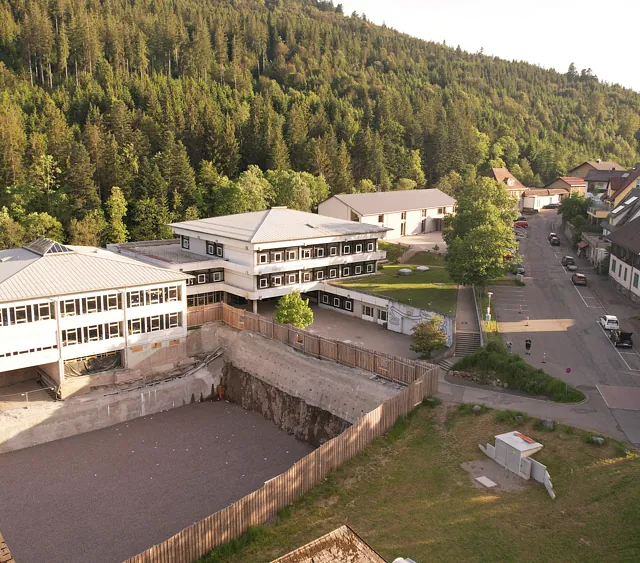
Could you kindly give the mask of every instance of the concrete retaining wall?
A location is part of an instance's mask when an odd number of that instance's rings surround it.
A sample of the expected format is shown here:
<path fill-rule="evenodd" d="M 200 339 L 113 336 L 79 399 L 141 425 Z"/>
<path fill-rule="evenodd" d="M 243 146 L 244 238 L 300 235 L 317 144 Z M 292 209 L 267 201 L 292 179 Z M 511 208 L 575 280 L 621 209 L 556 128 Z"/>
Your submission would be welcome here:
<path fill-rule="evenodd" d="M 191 375 L 141 388 L 110 395 L 77 397 L 61 402 L 49 403 L 23 410 L 12 410 L 0 414 L 0 453 L 16 450 L 102 428 L 140 417 L 175 408 L 191 402 L 209 398 L 220 383 L 224 362 L 219 358 L 205 367 L 198 370 Z"/>
<path fill-rule="evenodd" d="M 302 399 L 291 395 L 239 369 L 231 364 L 227 364 L 224 370 L 222 381 L 224 398 L 239 405 L 248 410 L 256 411 L 297 438 L 313 446 L 318 446 L 340 434 L 349 427 L 350 423 L 324 410 L 308 404 Z"/>

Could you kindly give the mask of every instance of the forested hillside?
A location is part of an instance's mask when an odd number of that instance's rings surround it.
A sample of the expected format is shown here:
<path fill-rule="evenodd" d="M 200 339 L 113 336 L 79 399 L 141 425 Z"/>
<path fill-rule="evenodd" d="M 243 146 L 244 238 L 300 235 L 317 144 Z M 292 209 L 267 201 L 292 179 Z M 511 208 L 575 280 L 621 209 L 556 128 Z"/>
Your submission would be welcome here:
<path fill-rule="evenodd" d="M 253 210 L 276 204 L 309 210 L 330 193 L 399 189 L 436 185 L 451 190 L 464 178 L 504 164 L 527 185 L 540 186 L 584 159 L 604 158 L 630 165 L 639 160 L 640 93 L 601 83 L 588 71 L 561 74 L 524 63 L 508 62 L 416 39 L 373 24 L 360 15 L 345 15 L 329 2 L 279 0 L 0 0 L 0 246 L 12 246 L 41 235 L 78 243 L 96 243 L 170 236 L 164 224 L 172 220 Z"/>

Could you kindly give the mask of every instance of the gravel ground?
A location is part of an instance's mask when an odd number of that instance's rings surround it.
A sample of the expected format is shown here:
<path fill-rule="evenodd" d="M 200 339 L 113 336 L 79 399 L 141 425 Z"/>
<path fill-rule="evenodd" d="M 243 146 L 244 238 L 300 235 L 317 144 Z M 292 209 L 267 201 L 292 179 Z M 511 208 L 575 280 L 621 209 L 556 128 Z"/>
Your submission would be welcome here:
<path fill-rule="evenodd" d="M 221 509 L 261 486 L 267 480 L 279 474 L 313 449 L 282 431 L 258 414 L 228 403 L 207 402 L 185 406 L 104 429 L 18 451 L 0 455 L 0 529 L 18 563 L 66 562 L 120 562 L 171 536 L 187 526 Z"/>

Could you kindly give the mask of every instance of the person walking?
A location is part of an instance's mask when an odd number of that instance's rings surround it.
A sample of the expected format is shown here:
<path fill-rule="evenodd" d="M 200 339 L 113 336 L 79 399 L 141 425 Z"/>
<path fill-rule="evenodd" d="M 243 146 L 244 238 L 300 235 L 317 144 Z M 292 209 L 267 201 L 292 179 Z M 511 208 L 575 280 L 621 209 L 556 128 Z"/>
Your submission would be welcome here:
<path fill-rule="evenodd" d="M 527 338 L 525 341 L 526 355 L 531 355 L 531 347 L 532 343 L 531 339 Z"/>
<path fill-rule="evenodd" d="M 509 354 L 513 353 L 512 352 L 513 343 L 511 341 L 507 341 L 506 346 Z"/>

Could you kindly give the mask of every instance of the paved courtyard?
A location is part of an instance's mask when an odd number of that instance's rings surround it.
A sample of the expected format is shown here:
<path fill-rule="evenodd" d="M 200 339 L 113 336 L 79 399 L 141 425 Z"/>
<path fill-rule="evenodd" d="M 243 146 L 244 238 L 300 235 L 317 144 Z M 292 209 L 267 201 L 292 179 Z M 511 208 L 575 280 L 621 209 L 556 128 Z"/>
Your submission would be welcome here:
<path fill-rule="evenodd" d="M 446 243 L 445 243 L 442 235 L 442 231 L 434 231 L 434 232 L 418 234 L 419 235 L 413 235 L 392 239 L 388 239 L 388 242 L 393 243 L 397 243 L 407 245 L 416 250 L 431 250 L 436 246 L 438 246 L 438 250 L 442 252 L 446 251 Z"/>
<path fill-rule="evenodd" d="M 306 330 L 312 333 L 332 339 L 354 344 L 368 349 L 380 351 L 411 359 L 418 359 L 419 355 L 410 350 L 411 339 L 409 335 L 401 334 L 385 329 L 381 325 L 352 316 L 314 305 L 312 305 L 314 316 L 314 321 Z M 277 302 L 276 298 L 258 303 L 258 313 L 272 319 Z"/>
<path fill-rule="evenodd" d="M 74 562 L 112 563 L 122 561 L 164 540 L 188 526 L 250 493 L 312 451 L 311 447 L 295 439 L 258 414 L 225 402 L 208 402 L 186 406 L 96 431 L 22 450 L 0 455 L 0 530 L 18 563 Z"/>

